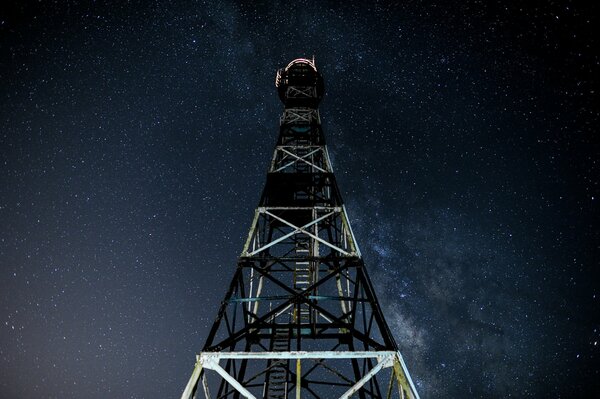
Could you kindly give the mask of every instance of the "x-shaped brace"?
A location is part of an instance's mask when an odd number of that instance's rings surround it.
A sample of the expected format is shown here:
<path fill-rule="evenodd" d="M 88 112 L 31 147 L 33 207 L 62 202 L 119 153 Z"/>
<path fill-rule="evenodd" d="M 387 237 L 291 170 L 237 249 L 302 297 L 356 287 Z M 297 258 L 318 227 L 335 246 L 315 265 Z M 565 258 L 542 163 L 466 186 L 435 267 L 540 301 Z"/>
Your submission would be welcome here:
<path fill-rule="evenodd" d="M 248 256 L 253 256 L 282 241 L 298 233 L 303 233 L 311 237 L 321 243 L 347 256 L 351 255 L 350 253 L 330 243 L 307 230 L 310 227 L 335 214 L 335 212 L 330 212 L 300 227 L 297 226 L 274 214 L 265 209 L 263 212 L 268 215 L 294 229 L 292 232 L 288 233 L 269 243 L 249 253 Z"/>
<path fill-rule="evenodd" d="M 265 209 L 261 210 L 266 214 L 294 229 L 293 231 L 249 253 L 248 256 L 253 256 L 286 239 L 298 233 L 303 233 L 308 235 L 318 241 L 345 255 L 351 255 L 348 252 L 322 239 L 306 230 L 306 229 L 335 214 L 335 212 L 330 212 L 300 227 L 296 226 L 282 218 L 279 217 L 270 212 Z"/>
<path fill-rule="evenodd" d="M 312 163 L 305 159 L 306 158 L 316 153 L 322 149 L 318 148 L 311 152 L 301 157 L 288 151 L 284 148 L 280 147 L 281 151 L 289 155 L 295 159 L 274 171 L 274 172 L 278 172 L 288 167 L 298 161 L 301 161 L 315 168 L 324 173 L 327 173 L 327 171 Z"/>

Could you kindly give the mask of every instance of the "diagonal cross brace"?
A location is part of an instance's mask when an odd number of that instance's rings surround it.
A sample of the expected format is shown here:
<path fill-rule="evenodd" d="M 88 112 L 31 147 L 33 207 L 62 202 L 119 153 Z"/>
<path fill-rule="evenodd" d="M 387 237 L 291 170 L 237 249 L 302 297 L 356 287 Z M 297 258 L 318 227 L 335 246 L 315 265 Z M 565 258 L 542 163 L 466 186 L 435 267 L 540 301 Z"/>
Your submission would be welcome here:
<path fill-rule="evenodd" d="M 208 356 L 200 359 L 206 369 L 211 369 L 217 372 L 224 379 L 235 389 L 241 394 L 245 397 L 249 399 L 258 399 L 249 391 L 238 381 L 225 370 L 218 364 L 218 358 L 215 356 Z"/>
<path fill-rule="evenodd" d="M 301 232 L 306 234 L 314 239 L 347 256 L 351 255 L 350 253 L 344 250 L 313 234 L 306 230 L 305 231 L 306 227 L 310 227 L 308 224 L 302 227 L 298 227 L 282 218 L 275 215 L 265 210 L 265 213 L 287 225 L 292 228 L 297 229 L 291 234 L 295 234 L 297 232 Z M 335 213 L 333 212 L 324 216 L 329 216 Z M 315 224 L 315 220 L 309 224 L 311 225 Z M 321 220 L 325 217 L 322 217 L 316 220 Z"/>
<path fill-rule="evenodd" d="M 264 213 L 269 215 L 281 221 L 286 224 L 295 229 L 295 230 L 253 251 L 247 254 L 249 256 L 253 256 L 278 243 L 290 237 L 299 232 L 308 233 L 304 229 L 308 228 L 334 214 L 336 212 L 331 212 L 316 219 L 308 223 L 301 227 L 298 227 L 280 218 L 265 210 L 263 210 Z"/>
<path fill-rule="evenodd" d="M 316 97 L 315 90 L 316 89 L 312 86 L 288 86 L 287 96 L 291 98 L 305 97 L 309 98 Z"/>
<path fill-rule="evenodd" d="M 393 358 L 390 354 L 385 357 L 378 359 L 378 363 L 366 374 L 341 396 L 340 399 L 348 399 L 355 393 L 376 374 L 384 367 L 391 367 L 393 364 Z"/>
<path fill-rule="evenodd" d="M 327 173 L 327 171 L 312 163 L 305 159 L 305 158 L 310 156 L 320 151 L 320 147 L 307 154 L 301 157 L 297 155 L 290 152 L 283 148 L 280 148 L 282 152 L 283 152 L 289 155 L 294 158 L 296 158 L 294 160 L 275 170 L 274 172 L 278 172 L 284 169 L 298 161 L 302 161 L 324 173 Z"/>

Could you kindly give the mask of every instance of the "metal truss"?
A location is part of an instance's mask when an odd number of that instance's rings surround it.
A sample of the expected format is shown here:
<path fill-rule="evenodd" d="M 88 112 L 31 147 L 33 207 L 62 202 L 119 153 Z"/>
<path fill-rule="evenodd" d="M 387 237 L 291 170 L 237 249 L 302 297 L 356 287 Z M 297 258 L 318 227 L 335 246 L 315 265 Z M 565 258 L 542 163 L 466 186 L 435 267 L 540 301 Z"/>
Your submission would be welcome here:
<path fill-rule="evenodd" d="M 328 371 L 339 376 L 347 384 L 339 384 L 344 390 L 339 399 L 347 399 L 354 395 L 373 378 L 385 368 L 391 368 L 386 398 L 398 397 L 404 399 L 412 398 L 403 386 L 409 385 L 415 391 L 411 381 L 404 379 L 407 372 L 405 364 L 400 353 L 392 351 L 357 351 L 353 352 L 319 351 L 310 352 L 302 351 L 287 351 L 285 352 L 226 352 L 222 353 L 202 352 L 197 357 L 197 361 L 193 373 L 183 393 L 183 397 L 190 397 L 194 394 L 200 379 L 202 383 L 202 390 L 205 398 L 212 398 L 206 376 L 206 370 L 212 370 L 231 385 L 232 390 L 246 398 L 253 399 L 258 398 L 246 386 L 224 368 L 219 363 L 223 361 L 242 360 L 246 361 L 259 360 L 274 360 L 286 361 L 295 360 L 295 372 L 289 386 L 285 386 L 285 394 L 293 393 L 296 399 L 302 398 L 302 380 L 314 373 L 316 369 L 315 364 L 324 364 L 324 360 L 347 360 L 354 361 L 370 359 L 374 361 L 374 365 L 356 382 L 329 367 Z M 255 380 L 256 376 L 248 377 L 247 381 Z M 393 396 L 395 385 L 397 390 L 397 396 Z"/>
<path fill-rule="evenodd" d="M 310 108 L 288 108 L 284 110 L 284 111 L 280 119 L 280 125 L 289 124 L 303 123 L 310 124 L 320 124 L 320 118 L 318 110 Z"/>
<path fill-rule="evenodd" d="M 336 182 L 321 126 L 317 107 L 323 92 L 322 80 L 312 61 L 300 59 L 291 62 L 286 69 L 279 71 L 276 80 L 279 94 L 286 106 L 281 119 L 280 133 L 267 175 L 267 180 L 234 274 L 184 392 L 181 398 L 276 398 L 415 398 L 419 397 L 381 310 L 366 269 Z"/>
<path fill-rule="evenodd" d="M 313 98 L 317 96 L 316 89 L 314 86 L 288 86 L 286 94 L 286 98 Z"/>
<path fill-rule="evenodd" d="M 327 151 L 326 146 L 304 145 L 282 145 L 276 147 L 270 170 L 271 173 L 281 172 L 294 173 L 310 172 L 315 173 L 332 173 L 332 168 Z"/>
<path fill-rule="evenodd" d="M 248 257 L 255 256 L 275 246 L 279 253 L 286 253 L 283 257 L 297 255 L 295 251 L 299 246 L 301 239 L 314 240 L 312 256 L 318 255 L 322 252 L 324 247 L 338 256 L 360 256 L 360 251 L 358 247 L 346 213 L 345 207 L 318 206 L 313 207 L 261 207 L 257 208 L 251 229 L 241 256 Z M 302 220 L 302 224 L 295 222 Z"/>

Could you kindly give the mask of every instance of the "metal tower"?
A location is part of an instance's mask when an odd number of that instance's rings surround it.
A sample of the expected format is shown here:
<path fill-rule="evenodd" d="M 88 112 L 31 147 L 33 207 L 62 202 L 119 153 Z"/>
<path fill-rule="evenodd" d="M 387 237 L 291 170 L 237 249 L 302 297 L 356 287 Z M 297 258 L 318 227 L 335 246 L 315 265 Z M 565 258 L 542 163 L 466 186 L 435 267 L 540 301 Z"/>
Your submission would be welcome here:
<path fill-rule="evenodd" d="M 419 398 L 391 332 L 384 318 L 365 267 L 336 183 L 321 126 L 318 105 L 324 93 L 323 80 L 312 59 L 296 59 L 276 73 L 276 87 L 285 108 L 280 119 L 280 133 L 267 176 L 265 187 L 235 272 L 203 349 L 199 354 L 191 377 L 181 398 L 351 398 Z"/>

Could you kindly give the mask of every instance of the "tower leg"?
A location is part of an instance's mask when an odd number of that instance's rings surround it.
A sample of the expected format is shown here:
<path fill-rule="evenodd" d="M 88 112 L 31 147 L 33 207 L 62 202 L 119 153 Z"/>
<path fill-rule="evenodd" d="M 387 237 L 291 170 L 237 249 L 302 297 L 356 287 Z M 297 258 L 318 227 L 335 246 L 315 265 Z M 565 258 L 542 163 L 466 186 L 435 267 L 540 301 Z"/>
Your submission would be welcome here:
<path fill-rule="evenodd" d="M 198 380 L 202 372 L 203 366 L 200 360 L 200 356 L 197 356 L 197 360 L 192 374 L 189 380 L 181 397 L 181 399 L 191 399 L 195 391 L 197 386 Z"/>

